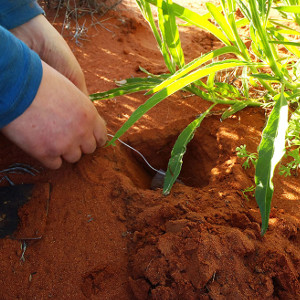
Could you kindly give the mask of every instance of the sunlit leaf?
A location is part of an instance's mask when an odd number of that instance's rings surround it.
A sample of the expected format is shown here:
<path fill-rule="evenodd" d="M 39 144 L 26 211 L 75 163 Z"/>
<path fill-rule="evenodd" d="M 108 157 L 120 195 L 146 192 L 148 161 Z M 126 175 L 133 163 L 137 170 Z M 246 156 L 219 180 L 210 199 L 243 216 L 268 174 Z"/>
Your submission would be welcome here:
<path fill-rule="evenodd" d="M 176 16 L 189 23 L 198 27 L 206 30 L 210 32 L 227 45 L 230 45 L 230 43 L 226 36 L 214 25 L 206 19 L 204 18 L 200 15 L 194 12 L 175 3 L 173 3 L 173 11 Z M 146 1 L 156 6 L 157 6 L 157 1 L 159 0 L 144 0 Z M 167 5 L 164 1 L 162 8 L 165 10 Z"/>
<path fill-rule="evenodd" d="M 283 6 L 273 7 L 275 9 L 279 11 L 291 13 L 296 13 L 300 14 L 300 6 L 298 5 L 291 5 L 287 6 Z"/>
<path fill-rule="evenodd" d="M 175 143 L 171 153 L 171 157 L 169 160 L 167 171 L 165 177 L 163 189 L 163 194 L 165 195 L 169 194 L 170 191 L 177 178 L 180 173 L 183 162 L 182 159 L 186 151 L 186 146 L 192 139 L 194 135 L 195 131 L 200 125 L 203 120 L 209 112 L 214 106 L 213 105 L 203 113 L 196 119 L 187 126 L 181 133 L 177 139 Z"/>
<path fill-rule="evenodd" d="M 120 87 L 103 92 L 97 93 L 92 94 L 89 96 L 91 101 L 103 100 L 108 99 L 127 94 L 134 93 L 140 91 L 145 91 L 150 89 L 162 82 L 162 79 L 156 78 L 131 78 L 129 79 L 128 79 L 116 82 Z"/>
<path fill-rule="evenodd" d="M 232 30 L 224 16 L 217 8 L 213 3 L 207 2 L 206 5 L 207 8 L 216 21 L 222 29 L 230 41 L 234 41 L 234 36 Z"/>
<path fill-rule="evenodd" d="M 178 79 L 184 76 L 205 63 L 221 55 L 231 53 L 237 54 L 239 53 L 237 48 L 232 46 L 227 46 L 217 50 L 211 51 L 196 59 L 192 61 L 179 70 L 171 76 L 165 81 L 147 93 L 149 94 L 154 93 L 162 89 Z"/>
<path fill-rule="evenodd" d="M 163 23 L 164 27 L 164 38 L 167 44 L 167 46 L 176 64 L 179 68 L 183 67 L 185 63 L 184 60 L 184 56 L 180 41 L 178 28 L 176 22 L 175 16 L 173 10 L 173 4 L 172 0 L 167 0 L 167 4 L 165 10 L 162 9 L 162 13 L 161 15 L 164 19 Z M 158 0 L 158 3 L 163 4 L 162 0 Z"/>
<path fill-rule="evenodd" d="M 255 180 L 256 186 L 255 197 L 260 209 L 262 220 L 262 225 L 261 234 L 263 235 L 267 230 L 271 205 L 274 188 L 272 180 L 275 168 L 277 164 L 281 159 L 285 151 L 285 136 L 288 125 L 288 107 L 286 99 L 284 95 L 284 90 L 283 87 L 281 93 L 268 119 L 267 125 L 263 131 L 261 140 L 258 151 L 259 157 L 256 166 Z"/>
<path fill-rule="evenodd" d="M 244 102 L 241 101 L 236 103 L 228 109 L 222 114 L 221 119 L 224 120 L 237 112 L 245 108 L 246 106 L 247 108 L 247 104 Z"/>
<path fill-rule="evenodd" d="M 177 91 L 197 80 L 201 78 L 210 74 L 210 73 L 219 71 L 223 69 L 231 68 L 239 66 L 247 66 L 252 64 L 247 62 L 236 60 L 227 60 L 224 61 L 213 63 L 209 65 L 202 69 L 193 72 L 186 76 L 179 79 L 163 89 L 158 92 L 148 99 L 145 103 L 140 106 L 134 111 L 130 117 L 117 132 L 112 140 L 107 144 L 109 145 L 114 143 L 116 139 L 120 137 L 123 134 L 138 120 L 147 112 L 152 108 L 163 100 Z M 262 65 L 258 63 L 253 64 L 254 65 Z"/>
<path fill-rule="evenodd" d="M 281 80 L 277 77 L 275 77 L 267 73 L 259 73 L 257 74 L 251 74 L 250 76 L 255 78 L 260 79 L 271 81 L 279 81 Z"/>

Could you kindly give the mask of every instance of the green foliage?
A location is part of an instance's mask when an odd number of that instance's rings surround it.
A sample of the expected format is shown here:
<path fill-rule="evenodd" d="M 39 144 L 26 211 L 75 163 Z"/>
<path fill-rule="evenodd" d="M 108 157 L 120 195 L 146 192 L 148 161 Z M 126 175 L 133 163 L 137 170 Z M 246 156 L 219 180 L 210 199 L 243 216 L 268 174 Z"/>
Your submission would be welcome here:
<path fill-rule="evenodd" d="M 218 7 L 211 3 L 206 3 L 208 13 L 200 15 L 169 0 L 135 0 L 151 28 L 169 72 L 168 74 L 154 75 L 142 69 L 148 77 L 140 79 L 134 78 L 121 82 L 122 86 L 107 92 L 91 95 L 92 100 L 100 100 L 138 91 L 147 91 L 146 95 L 152 96 L 137 109 L 117 132 L 109 144 L 113 143 L 148 111 L 169 96 L 180 90 L 187 91 L 212 103 L 211 107 L 198 118 L 188 125 L 179 136 L 172 151 L 162 193 L 168 194 L 181 170 L 182 160 L 187 145 L 193 137 L 195 131 L 215 104 L 221 104 L 229 106 L 222 116 L 222 120 L 249 106 L 258 106 L 272 110 L 267 120 L 257 154 L 248 153 L 245 144 L 237 149 L 238 155 L 246 159 L 243 167 L 249 167 L 251 162 L 256 168 L 255 178 L 256 186 L 255 196 L 261 212 L 262 220 L 262 235 L 266 232 L 274 187 L 272 181 L 275 167 L 286 151 L 290 161 L 286 166 L 281 166 L 280 172 L 286 176 L 299 167 L 299 149 L 300 110 L 299 106 L 300 88 L 300 57 L 299 44 L 290 37 L 300 35 L 298 31 L 290 28 L 288 21 L 292 19 L 299 23 L 298 0 L 286 0 L 283 6 L 272 1 L 250 0 L 221 0 L 221 6 Z M 184 26 L 195 26 L 205 30 L 222 42 L 224 46 L 204 54 L 186 64 L 181 45 L 177 19 L 184 21 Z M 238 29 L 242 26 L 248 26 L 250 43 L 246 47 L 245 39 L 240 36 Z M 275 8 L 282 14 L 283 20 L 272 19 L 272 12 Z M 235 16 L 238 6 L 244 17 L 238 20 Z M 158 21 L 154 20 L 151 8 L 157 9 Z M 224 71 L 231 77 L 230 82 L 223 78 Z M 286 48 L 286 53 L 279 53 L 278 46 Z M 288 121 L 289 109 L 291 117 Z M 257 86 L 261 92 L 256 92 Z"/>
<path fill-rule="evenodd" d="M 286 5 L 284 7 L 284 5 L 276 7 L 277 10 L 282 13 L 285 18 L 288 18 L 288 14 L 292 14 L 295 21 L 299 26 L 300 24 L 300 1 L 298 0 L 284 0 L 283 3 L 284 1 Z"/>
<path fill-rule="evenodd" d="M 283 91 L 284 87 L 282 87 L 282 91 L 276 102 L 274 107 L 268 119 L 267 125 L 263 131 L 261 140 L 258 151 L 258 159 L 256 165 L 255 181 L 256 185 L 255 197 L 260 209 L 262 220 L 262 235 L 267 231 L 269 216 L 274 187 L 272 181 L 274 171 L 277 164 L 281 159 L 285 151 L 285 136 L 288 125 L 288 105 Z"/>
<path fill-rule="evenodd" d="M 167 170 L 164 182 L 163 190 L 163 194 L 165 195 L 169 194 L 170 191 L 177 178 L 180 173 L 182 164 L 182 158 L 186 151 L 186 146 L 192 139 L 194 135 L 195 131 L 200 125 L 203 120 L 209 112 L 215 105 L 213 105 L 187 126 L 181 133 L 176 141 L 171 153 L 171 157 L 169 161 Z"/>
<path fill-rule="evenodd" d="M 254 197 L 255 186 L 251 185 L 253 186 L 247 188 L 243 190 L 242 189 L 242 193 L 246 200 L 249 201 L 249 197 L 248 197 L 247 193 L 251 193 L 251 196 Z"/>
<path fill-rule="evenodd" d="M 246 159 L 242 166 L 246 169 L 249 168 L 250 168 L 250 161 L 255 168 L 257 162 L 258 156 L 258 154 L 256 153 L 251 153 L 246 150 L 246 145 L 241 145 L 241 146 L 236 148 L 237 156 L 241 158 L 246 158 Z"/>
<path fill-rule="evenodd" d="M 300 166 L 300 157 L 299 148 L 295 148 L 297 149 L 292 150 L 287 153 L 286 157 L 290 157 L 293 159 L 285 165 L 281 165 L 279 174 L 282 175 L 286 176 L 284 177 L 290 176 L 292 175 L 291 171 L 293 170 L 296 171 Z"/>
<path fill-rule="evenodd" d="M 131 78 L 121 81 L 117 81 L 116 84 L 120 86 L 119 88 L 115 88 L 115 89 L 100 93 L 97 93 L 90 95 L 90 100 L 94 101 L 102 99 L 108 99 L 112 98 L 126 94 L 135 93 L 135 92 L 148 90 L 153 88 L 158 84 L 162 82 L 162 79 L 158 78 Z"/>

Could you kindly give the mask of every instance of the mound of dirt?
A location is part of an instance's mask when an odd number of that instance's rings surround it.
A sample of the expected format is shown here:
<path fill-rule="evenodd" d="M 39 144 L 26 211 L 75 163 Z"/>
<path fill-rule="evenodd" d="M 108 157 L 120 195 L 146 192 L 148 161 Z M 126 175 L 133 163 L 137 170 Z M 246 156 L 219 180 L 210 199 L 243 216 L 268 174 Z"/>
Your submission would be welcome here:
<path fill-rule="evenodd" d="M 2 169 L 15 162 L 29 163 L 41 171 L 38 176 L 16 174 L 9 177 L 16 183 L 51 183 L 50 197 L 40 239 L 30 239 L 17 235 L 18 239 L 13 240 L 8 237 L 0 241 L 0 299 L 105 299 L 109 300 L 224 299 L 300 299 L 299 275 L 300 271 L 300 193 L 298 176 L 287 178 L 276 176 L 274 180 L 275 190 L 272 206 L 269 229 L 263 238 L 260 234 L 261 221 L 258 207 L 251 193 L 243 194 L 243 190 L 253 185 L 254 169 L 242 169 L 243 161 L 237 157 L 235 148 L 245 143 L 250 152 L 256 151 L 265 122 L 264 110 L 246 109 L 222 122 L 220 118 L 223 107 L 217 107 L 214 113 L 204 120 L 187 149 L 180 178 L 168 196 L 163 196 L 161 189 L 151 190 L 151 182 L 155 174 L 139 155 L 118 142 L 115 147 L 98 149 L 94 154 L 85 156 L 75 165 L 64 164 L 59 171 L 42 170 L 39 164 L 1 136 L 0 165 Z M 116 12 L 110 11 L 96 28 L 87 16 L 88 40 L 81 40 L 81 46 L 76 45 L 71 37 L 66 37 L 83 68 L 90 93 L 107 90 L 116 86 L 113 81 L 141 75 L 139 65 L 156 75 L 167 71 L 149 28 L 137 10 L 135 1 L 124 1 Z M 197 97 L 191 97 L 179 92 L 156 106 L 121 138 L 142 153 L 156 169 L 166 170 L 171 148 L 181 130 L 198 115 L 208 108 L 209 104 Z M 134 110 L 148 98 L 141 93 L 95 103 L 100 113 L 106 120 L 109 132 L 114 134 Z M 220 46 L 214 38 L 200 30 L 183 28 L 181 33 L 187 60 L 193 59 L 200 53 Z M 42 209 L 32 200 L 20 214 L 20 220 L 38 215 L 37 210 Z M 183 3 L 201 11 L 205 3 L 190 0 Z M 55 26 L 61 28 L 63 20 L 62 15 Z M 50 20 L 54 15 L 48 14 Z"/>

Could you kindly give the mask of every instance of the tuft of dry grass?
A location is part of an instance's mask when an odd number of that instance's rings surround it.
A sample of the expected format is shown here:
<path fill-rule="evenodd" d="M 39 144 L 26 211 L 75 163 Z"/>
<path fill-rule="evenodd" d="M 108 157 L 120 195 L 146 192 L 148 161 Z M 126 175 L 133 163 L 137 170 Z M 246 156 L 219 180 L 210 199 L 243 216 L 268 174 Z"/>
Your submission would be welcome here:
<path fill-rule="evenodd" d="M 39 0 L 40 4 L 44 5 L 49 9 L 55 9 L 57 10 L 61 9 L 65 9 L 69 12 L 71 12 L 79 14 L 89 14 L 87 13 L 93 14 L 97 13 L 101 16 L 108 12 L 108 11 L 113 9 L 117 7 L 116 6 L 122 2 L 122 0 Z"/>
<path fill-rule="evenodd" d="M 54 24 L 59 14 L 64 14 L 64 21 L 62 27 L 61 34 L 63 34 L 65 29 L 72 37 L 72 38 L 78 46 L 81 46 L 81 40 L 87 40 L 88 34 L 87 34 L 89 27 L 97 25 L 103 26 L 99 20 L 99 18 L 106 14 L 109 10 L 115 10 L 118 5 L 123 1 L 121 0 L 38 0 L 39 4 L 43 7 L 49 9 L 57 10 L 53 21 Z M 88 27 L 86 24 L 86 19 L 81 18 L 85 16 L 91 16 L 92 23 Z"/>

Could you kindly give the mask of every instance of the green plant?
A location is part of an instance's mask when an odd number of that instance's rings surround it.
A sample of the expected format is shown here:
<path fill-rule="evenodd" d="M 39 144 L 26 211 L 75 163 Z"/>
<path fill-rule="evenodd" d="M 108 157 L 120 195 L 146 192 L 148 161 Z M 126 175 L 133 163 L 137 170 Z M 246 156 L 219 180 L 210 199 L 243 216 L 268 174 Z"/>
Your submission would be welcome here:
<path fill-rule="evenodd" d="M 288 18 L 288 14 L 292 14 L 293 17 L 295 22 L 299 25 L 300 25 L 300 1 L 298 0 L 284 0 L 283 3 L 287 5 L 281 5 L 275 8 L 282 13 L 285 18 Z"/>
<path fill-rule="evenodd" d="M 252 185 L 251 187 L 247 187 L 246 189 L 242 190 L 242 193 L 244 197 L 246 200 L 247 201 L 249 201 L 249 198 L 247 194 L 245 193 L 251 193 L 252 198 L 254 196 L 255 186 Z"/>
<path fill-rule="evenodd" d="M 246 145 L 241 145 L 241 146 L 236 148 L 237 154 L 238 157 L 242 158 L 246 158 L 245 163 L 244 161 L 243 166 L 245 169 L 250 168 L 250 162 L 252 163 L 255 168 L 257 161 L 258 157 L 257 153 L 251 153 L 246 150 Z"/>
<path fill-rule="evenodd" d="M 135 0 L 151 28 L 168 69 L 170 73 L 161 75 L 154 75 L 141 68 L 147 77 L 126 79 L 120 87 L 107 92 L 90 95 L 92 101 L 98 100 L 143 90 L 149 91 L 145 94 L 152 96 L 136 110 L 118 131 L 109 143 L 111 145 L 138 120 L 153 107 L 166 98 L 179 90 L 184 90 L 196 95 L 212 103 L 210 108 L 188 125 L 179 136 L 172 151 L 165 178 L 163 193 L 167 195 L 180 172 L 184 153 L 187 145 L 204 118 L 215 105 L 220 104 L 227 105 L 228 109 L 222 115 L 223 120 L 246 107 L 252 106 L 273 108 L 267 121 L 258 150 L 255 178 L 256 187 L 255 195 L 262 217 L 262 235 L 267 231 L 271 201 L 274 189 L 272 180 L 275 167 L 285 153 L 285 136 L 288 126 L 288 110 L 289 106 L 292 116 L 290 120 L 299 118 L 297 114 L 300 94 L 299 67 L 300 52 L 297 47 L 300 44 L 292 41 L 286 37 L 300 35 L 297 31 L 289 28 L 284 20 L 271 19 L 270 14 L 273 8 L 273 2 L 260 0 L 221 0 L 221 6 L 217 7 L 211 3 L 206 3 L 208 14 L 200 15 L 169 0 Z M 184 21 L 186 26 L 196 26 L 210 32 L 223 43 L 224 47 L 206 53 L 186 64 L 181 44 L 177 20 L 178 18 Z M 234 80 L 238 85 L 231 85 L 219 79 L 221 71 L 236 69 Z M 250 47 L 246 46 L 245 40 L 239 34 L 238 29 L 242 26 L 248 26 Z M 155 22 L 150 5 L 157 7 L 159 21 Z M 286 47 L 287 54 L 279 54 L 278 45 Z M 244 17 L 240 19 L 235 18 L 238 6 Z M 227 55 L 235 55 L 235 59 L 230 59 Z M 256 87 L 260 87 L 261 93 L 257 92 Z M 254 157 L 249 160 L 254 162 Z M 300 134 L 296 131 L 295 136 Z M 214 22 L 209 21 L 214 18 Z"/>

